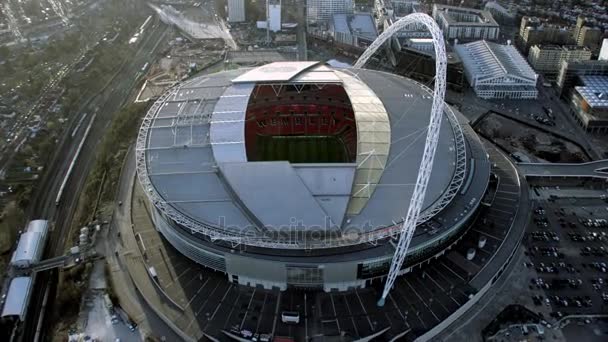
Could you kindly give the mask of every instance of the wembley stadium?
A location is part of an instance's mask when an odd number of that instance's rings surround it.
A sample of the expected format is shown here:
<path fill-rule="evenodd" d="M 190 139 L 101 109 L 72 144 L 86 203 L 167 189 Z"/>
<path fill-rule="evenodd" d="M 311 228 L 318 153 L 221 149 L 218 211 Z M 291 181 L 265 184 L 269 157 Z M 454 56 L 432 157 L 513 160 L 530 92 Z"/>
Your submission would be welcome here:
<path fill-rule="evenodd" d="M 433 98 L 432 91 L 424 85 L 400 76 L 366 69 L 340 69 L 318 62 L 277 62 L 254 68 L 241 69 L 194 77 L 170 89 L 156 101 L 145 116 L 138 138 L 136 152 L 138 178 L 151 204 L 153 224 L 173 247 L 199 264 L 226 274 L 229 281 L 244 285 L 284 289 L 292 287 L 340 291 L 367 286 L 386 277 L 396 248 L 395 244 L 408 209 L 423 156 Z M 483 145 L 464 117 L 446 104 L 431 176 L 417 226 L 402 268 L 402 274 L 445 253 L 462 237 L 479 211 L 490 180 L 490 163 Z"/>

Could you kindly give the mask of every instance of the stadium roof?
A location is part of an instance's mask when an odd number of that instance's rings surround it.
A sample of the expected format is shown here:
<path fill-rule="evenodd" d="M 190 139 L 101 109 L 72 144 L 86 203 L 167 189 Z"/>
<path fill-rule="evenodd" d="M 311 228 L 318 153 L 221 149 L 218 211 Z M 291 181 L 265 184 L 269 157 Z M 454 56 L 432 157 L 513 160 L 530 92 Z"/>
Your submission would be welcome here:
<path fill-rule="evenodd" d="M 234 83 L 265 82 L 285 82 L 290 80 L 299 74 L 316 65 L 320 62 L 275 62 L 256 68 L 252 69 L 231 81 Z"/>
<path fill-rule="evenodd" d="M 576 86 L 575 89 L 585 100 L 591 108 L 608 108 L 608 76 L 588 75 L 586 76 L 580 76 L 581 80 L 584 84 L 584 86 Z"/>
<path fill-rule="evenodd" d="M 24 318 L 28 304 L 32 285 L 31 277 L 16 277 L 11 280 L 2 312 L 2 317 L 13 316 L 18 316 L 22 320 Z"/>
<path fill-rule="evenodd" d="M 456 45 L 455 49 L 462 61 L 466 69 L 478 79 L 490 79 L 508 76 L 513 76 L 532 81 L 536 81 L 537 75 L 520 53 L 511 45 L 502 45 L 482 40 L 469 43 Z"/>
<path fill-rule="evenodd" d="M 273 64 L 254 69 L 242 69 L 197 77 L 184 83 L 159 100 L 149 114 L 153 116 L 146 137 L 145 157 L 148 177 L 153 188 L 145 188 L 148 193 L 156 192 L 164 203 L 172 207 L 189 220 L 237 234 L 259 233 L 279 226 L 304 225 L 306 229 L 312 226 L 333 230 L 357 225 L 370 230 L 390 226 L 402 221 L 408 206 L 422 156 L 432 100 L 430 92 L 419 84 L 399 76 L 364 70 L 335 69 L 317 63 L 298 62 Z M 352 104 L 358 132 L 356 164 L 291 164 L 287 162 L 248 162 L 244 144 L 244 114 L 253 85 L 269 81 L 297 84 L 301 81 L 323 84 L 328 79 L 342 84 Z M 456 168 L 455 136 L 450 121 L 444 119 L 434 169 L 425 201 L 426 209 L 441 197 L 451 182 Z M 269 77 L 263 70 L 279 70 L 280 75 Z"/>

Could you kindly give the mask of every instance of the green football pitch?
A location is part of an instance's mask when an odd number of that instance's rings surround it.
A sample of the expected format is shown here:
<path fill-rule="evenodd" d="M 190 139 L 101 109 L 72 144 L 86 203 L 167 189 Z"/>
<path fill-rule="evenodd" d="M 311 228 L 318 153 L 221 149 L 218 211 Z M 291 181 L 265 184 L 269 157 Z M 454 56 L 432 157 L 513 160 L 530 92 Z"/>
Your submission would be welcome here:
<path fill-rule="evenodd" d="M 348 162 L 348 156 L 344 144 L 338 138 L 330 136 L 258 136 L 256 143 L 258 160 L 267 161 L 279 161 L 284 160 L 293 163 L 337 163 Z"/>

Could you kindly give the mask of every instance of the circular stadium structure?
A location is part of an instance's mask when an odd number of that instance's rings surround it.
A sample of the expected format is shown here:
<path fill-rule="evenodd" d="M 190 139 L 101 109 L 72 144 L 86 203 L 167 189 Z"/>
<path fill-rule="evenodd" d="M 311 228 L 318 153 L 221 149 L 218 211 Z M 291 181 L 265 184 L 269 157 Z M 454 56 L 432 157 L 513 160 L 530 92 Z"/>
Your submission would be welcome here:
<path fill-rule="evenodd" d="M 226 273 L 231 282 L 253 286 L 285 289 L 289 287 L 320 289 L 327 291 L 363 287 L 387 275 L 416 181 L 422 158 L 433 98 L 431 90 L 416 82 L 396 75 L 364 69 L 336 69 L 318 62 L 278 62 L 251 69 L 242 69 L 195 77 L 169 90 L 155 102 L 144 119 L 137 141 L 137 167 L 140 183 L 152 205 L 151 215 L 156 227 L 175 248 L 201 265 Z M 402 268 L 403 272 L 442 254 L 461 238 L 481 205 L 490 177 L 490 163 L 481 142 L 463 117 L 445 104 L 434 165 L 416 230 Z"/>

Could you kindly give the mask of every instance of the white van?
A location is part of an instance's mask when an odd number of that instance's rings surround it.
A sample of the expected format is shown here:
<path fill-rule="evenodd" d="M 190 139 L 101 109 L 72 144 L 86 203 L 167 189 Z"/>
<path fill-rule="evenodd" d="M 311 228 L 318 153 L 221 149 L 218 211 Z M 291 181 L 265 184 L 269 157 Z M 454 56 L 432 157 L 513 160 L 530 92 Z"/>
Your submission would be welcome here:
<path fill-rule="evenodd" d="M 298 324 L 300 321 L 300 316 L 299 312 L 295 312 L 283 311 L 281 315 L 282 321 L 283 323 L 287 323 Z"/>

